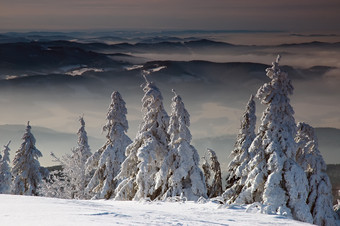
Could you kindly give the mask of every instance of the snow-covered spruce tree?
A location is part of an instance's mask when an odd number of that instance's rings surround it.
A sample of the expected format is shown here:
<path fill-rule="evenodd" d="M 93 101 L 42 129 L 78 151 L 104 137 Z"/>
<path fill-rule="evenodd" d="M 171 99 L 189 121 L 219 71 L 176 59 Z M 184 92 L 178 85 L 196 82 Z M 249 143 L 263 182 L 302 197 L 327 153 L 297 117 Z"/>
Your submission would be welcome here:
<path fill-rule="evenodd" d="M 272 80 L 264 85 L 257 91 L 257 96 L 261 101 L 261 103 L 267 106 L 262 116 L 258 133 L 251 145 L 249 149 L 250 156 L 253 156 L 248 165 L 249 173 L 241 192 L 235 200 L 236 203 L 250 203 L 259 202 L 264 204 L 263 212 L 271 214 L 275 213 L 284 214 L 292 217 L 297 220 L 312 223 L 313 219 L 307 204 L 308 190 L 308 181 L 305 172 L 295 160 L 296 153 L 298 147 L 294 139 L 296 135 L 296 127 L 295 120 L 293 116 L 294 112 L 288 96 L 293 93 L 293 87 L 285 72 L 281 71 L 279 65 L 279 61 L 280 57 L 278 56 L 272 67 L 267 69 L 267 76 Z"/>
<path fill-rule="evenodd" d="M 62 171 L 58 171 L 50 173 L 50 179 L 43 183 L 39 191 L 42 195 L 46 196 L 62 198 L 71 199 L 88 199 L 89 195 L 85 189 L 89 180 L 89 179 L 85 172 L 85 164 L 87 160 L 91 155 L 90 146 L 89 148 L 87 133 L 85 129 L 85 122 L 83 117 L 80 117 L 79 119 L 81 126 L 77 133 L 78 137 L 77 146 L 71 150 L 71 154 L 64 155 L 60 158 L 56 157 L 53 152 L 51 155 L 54 159 L 54 161 L 60 163 L 62 166 Z"/>
<path fill-rule="evenodd" d="M 9 156 L 9 152 L 10 150 L 9 145 L 11 141 L 10 140 L 8 144 L 4 146 L 3 155 L 0 161 L 0 194 L 11 194 L 12 180 L 11 168 L 9 164 L 10 160 Z"/>
<path fill-rule="evenodd" d="M 116 194 L 115 199 L 120 200 L 129 200 L 154 199 L 160 195 L 155 189 L 155 175 L 159 170 L 164 159 L 168 152 L 168 148 L 169 136 L 167 132 L 169 121 L 169 117 L 165 110 L 162 102 L 163 98 L 160 91 L 153 82 L 149 82 L 144 74 L 146 83 L 143 89 L 144 93 L 144 97 L 142 99 L 142 112 L 144 112 L 143 122 L 141 124 L 134 141 L 126 148 L 126 158 L 121 167 L 121 172 L 118 174 L 117 179 L 122 180 L 116 190 Z"/>
<path fill-rule="evenodd" d="M 300 145 L 297 154 L 297 161 L 302 167 L 306 172 L 309 183 L 309 193 L 307 203 L 310 208 L 314 221 L 312 222 L 315 224 L 324 226 L 329 225 L 336 225 L 336 215 L 333 209 L 332 190 L 332 186 L 329 178 L 325 171 L 327 167 L 320 152 L 318 148 L 318 142 L 313 127 L 305 123 L 300 122 L 297 126 L 297 131 L 296 142 Z"/>
<path fill-rule="evenodd" d="M 160 196 L 164 199 L 168 197 L 174 197 L 179 196 L 186 197 L 187 200 L 197 200 L 201 197 L 207 197 L 207 194 L 205 182 L 203 174 L 199 166 L 199 156 L 196 149 L 190 144 L 192 137 L 189 129 L 190 123 L 190 116 L 185 107 L 180 96 L 173 91 L 175 95 L 172 100 L 172 105 L 171 103 L 172 110 L 169 124 L 168 133 L 170 135 L 169 152 L 164 161 L 159 172 L 157 173 L 156 182 L 156 189 L 160 191 Z"/>
<path fill-rule="evenodd" d="M 77 147 L 73 148 L 70 156 L 64 157 L 64 161 L 63 173 L 68 179 L 70 183 L 71 194 L 71 198 L 78 199 L 85 199 L 90 198 L 85 190 L 89 179 L 85 172 L 86 169 L 85 164 L 87 160 L 91 155 L 90 146 L 89 148 L 87 133 L 85 129 L 85 122 L 83 117 L 80 117 L 79 119 L 81 126 L 77 133 L 78 136 Z"/>
<path fill-rule="evenodd" d="M 103 130 L 108 132 L 106 136 L 107 140 L 106 143 L 89 158 L 87 162 L 87 172 L 95 171 L 86 189 L 90 191 L 94 194 L 93 198 L 100 199 L 104 198 L 107 199 L 114 197 L 114 192 L 117 185 L 117 180 L 114 179 L 118 175 L 122 163 L 125 159 L 125 152 L 126 148 L 131 142 L 130 138 L 126 134 L 128 127 L 128 122 L 126 118 L 127 111 L 124 101 L 118 91 L 112 93 L 111 97 L 111 101 L 106 118 L 107 122 L 103 129 Z"/>
<path fill-rule="evenodd" d="M 27 125 L 26 130 L 22 138 L 23 142 L 17 152 L 13 161 L 13 165 L 12 174 L 14 178 L 13 184 L 13 188 L 12 193 L 18 195 L 38 195 L 37 190 L 42 178 L 39 170 L 40 164 L 37 158 L 42 157 L 41 153 L 35 146 L 36 141 L 31 131 L 31 127 L 28 121 Z"/>
<path fill-rule="evenodd" d="M 248 150 L 251 144 L 255 137 L 256 115 L 255 116 L 256 111 L 254 98 L 252 94 L 246 106 L 246 109 L 243 115 L 241 122 L 241 127 L 237 136 L 236 142 L 234 146 L 234 150 L 232 151 L 230 156 L 233 157 L 232 161 L 229 163 L 227 171 L 226 188 L 225 192 L 223 194 L 223 199 L 229 204 L 235 201 L 236 198 L 242 189 L 247 178 L 248 174 L 247 167 L 251 157 Z"/>
<path fill-rule="evenodd" d="M 50 171 L 48 177 L 45 178 L 47 179 L 42 180 L 41 184 L 39 188 L 39 193 L 41 196 L 58 198 L 65 199 L 71 199 L 72 195 L 71 189 L 68 188 L 70 188 L 70 184 L 68 178 L 64 175 L 62 170 L 55 170 L 51 172 Z M 55 162 L 57 162 L 63 166 L 64 166 L 64 162 L 62 162 L 59 158 L 54 155 L 54 153 L 50 153 Z"/>
<path fill-rule="evenodd" d="M 210 149 L 207 149 L 207 153 L 209 154 L 209 157 L 204 156 L 203 158 L 204 162 L 203 161 L 202 168 L 204 173 L 206 186 L 207 188 L 207 196 L 210 198 L 216 197 L 221 195 L 222 193 L 222 181 L 220 164 L 214 151 Z"/>

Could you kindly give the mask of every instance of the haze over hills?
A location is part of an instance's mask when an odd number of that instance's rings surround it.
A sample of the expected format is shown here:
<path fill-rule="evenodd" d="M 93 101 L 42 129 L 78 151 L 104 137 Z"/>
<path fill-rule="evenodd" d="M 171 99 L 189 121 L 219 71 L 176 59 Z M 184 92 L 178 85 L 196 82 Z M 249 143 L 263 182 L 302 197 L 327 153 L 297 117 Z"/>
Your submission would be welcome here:
<path fill-rule="evenodd" d="M 43 153 L 43 157 L 40 160 L 43 166 L 52 166 L 56 164 L 52 160 L 49 154 L 52 152 L 59 156 L 70 153 L 71 149 L 77 145 L 77 137 L 76 133 L 78 128 L 75 128 L 75 133 L 68 133 L 55 131 L 47 128 L 36 126 L 32 126 L 32 132 L 37 140 L 36 147 Z M 217 154 L 223 171 L 226 169 L 228 164 L 231 159 L 230 154 L 233 149 L 236 138 L 236 134 L 232 134 L 223 136 L 200 138 L 193 138 L 193 144 L 198 151 L 201 157 L 205 155 L 207 148 L 213 149 Z M 339 153 L 340 141 L 340 129 L 330 128 L 316 128 L 316 131 L 319 142 L 319 148 L 327 164 L 338 164 L 340 161 Z M 13 158 L 16 150 L 21 146 L 21 139 L 25 131 L 26 125 L 0 125 L 0 141 L 4 146 L 11 139 L 10 149 L 11 147 L 11 158 Z M 103 145 L 106 140 L 105 135 L 98 131 L 97 135 L 98 137 L 89 136 L 89 143 L 92 153 Z"/>
<path fill-rule="evenodd" d="M 60 163 L 52 162 L 52 159 L 50 155 L 51 152 L 55 153 L 58 158 L 65 154 L 71 154 L 71 149 L 77 146 L 77 128 L 75 128 L 75 132 L 73 134 L 71 133 L 58 132 L 51 129 L 46 128 L 37 126 L 32 126 L 32 132 L 36 139 L 36 147 L 42 152 L 43 156 L 39 160 L 42 166 L 52 166 Z M 16 152 L 19 148 L 22 142 L 22 137 L 25 131 L 26 127 L 25 125 L 0 125 L 0 140 L 2 145 L 6 145 L 8 141 L 11 141 L 10 147 L 11 151 L 10 154 L 12 160 L 14 157 Z M 103 143 L 104 139 L 100 139 L 89 136 L 88 138 L 93 152 L 100 147 Z"/>
<path fill-rule="evenodd" d="M 340 47 L 338 42 L 326 42 L 326 36 L 317 42 L 313 41 L 315 37 L 295 37 L 308 42 L 297 42 L 293 44 L 270 44 L 266 45 L 232 44 L 226 41 L 229 37 L 209 39 L 207 33 L 161 33 L 138 34 L 133 32 L 87 34 L 80 33 L 36 32 L 23 34 L 19 33 L 8 33 L 0 35 L 0 66 L 0 105 L 3 109 L 0 113 L 0 124 L 24 124 L 30 120 L 33 128 L 42 127 L 58 131 L 53 133 L 57 137 L 64 137 L 66 144 L 59 149 L 69 151 L 76 143 L 75 134 L 79 127 L 77 118 L 84 113 L 88 135 L 95 140 L 92 146 L 97 148 L 103 143 L 105 135 L 101 134 L 101 129 L 105 122 L 106 110 L 110 102 L 110 94 L 115 90 L 119 91 L 127 104 L 129 125 L 128 135 L 133 139 L 142 120 L 141 107 L 142 90 L 140 86 L 144 81 L 141 75 L 142 69 L 151 71 L 149 79 L 155 82 L 162 92 L 166 109 L 169 114 L 173 87 L 181 96 L 191 116 L 191 131 L 194 143 L 202 155 L 208 146 L 214 149 L 225 162 L 226 150 L 231 151 L 240 125 L 240 119 L 249 96 L 256 93 L 258 88 L 268 81 L 265 70 L 275 58 L 277 53 L 282 53 L 282 69 L 288 73 L 293 82 L 295 89 L 291 99 L 295 112 L 296 121 L 304 121 L 315 127 L 331 127 L 340 128 L 340 120 L 337 113 L 340 109 L 336 104 L 340 95 L 339 63 L 335 59 L 340 58 Z M 320 150 L 330 154 L 325 158 L 328 163 L 339 163 L 340 160 L 334 149 L 337 132 L 331 134 L 328 129 L 320 137 Z M 264 107 L 257 101 L 257 112 L 258 124 Z M 42 149 L 49 149 L 49 145 L 40 139 L 38 133 L 37 142 L 41 142 Z M 324 142 L 322 137 L 335 137 L 331 142 Z M 57 148 L 61 141 L 51 146 Z M 60 136 L 57 133 L 73 134 Z"/>

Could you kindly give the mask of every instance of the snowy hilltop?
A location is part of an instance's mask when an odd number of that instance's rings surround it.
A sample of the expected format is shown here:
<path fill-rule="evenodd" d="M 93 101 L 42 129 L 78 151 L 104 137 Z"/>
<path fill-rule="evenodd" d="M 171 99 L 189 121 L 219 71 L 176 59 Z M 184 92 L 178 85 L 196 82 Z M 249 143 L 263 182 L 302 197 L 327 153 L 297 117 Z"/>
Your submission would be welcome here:
<path fill-rule="evenodd" d="M 0 181 L 1 194 L 9 194 L 12 186 L 13 195 L 40 196 L 68 199 L 70 200 L 35 198 L 1 195 L 4 204 L 22 202 L 30 212 L 36 210 L 38 219 L 46 217 L 50 220 L 51 213 L 58 212 L 58 219 L 50 224 L 63 225 L 72 224 L 129 224 L 156 225 L 160 224 L 221 225 L 260 225 L 264 223 L 298 225 L 302 222 L 311 223 L 322 226 L 339 226 L 338 205 L 333 209 L 332 186 L 326 171 L 326 165 L 318 147 L 318 141 L 313 127 L 303 122 L 295 123 L 293 106 L 289 103 L 294 87 L 286 72 L 281 69 L 279 55 L 273 65 L 265 70 L 269 80 L 260 87 L 255 96 L 251 95 L 241 120 L 241 124 L 231 156 L 232 160 L 227 168 L 226 188 L 222 186 L 222 169 L 215 152 L 209 148 L 201 166 L 198 151 L 191 143 L 192 137 L 190 130 L 190 115 L 185 106 L 182 97 L 173 90 L 170 116 L 166 112 L 161 91 L 155 83 L 147 78 L 154 69 L 142 70 L 145 82 L 142 86 L 144 94 L 141 100 L 142 121 L 135 138 L 131 140 L 127 135 L 128 125 L 126 104 L 118 90 L 112 93 L 104 128 L 107 140 L 97 151 L 91 153 L 83 116 L 79 119 L 81 126 L 78 131 L 77 147 L 71 149 L 71 153 L 60 158 L 52 155 L 61 165 L 62 169 L 49 174 L 41 168 L 38 159 L 42 154 L 35 146 L 36 141 L 31 131 L 32 127 L 28 123 L 22 139 L 23 143 L 16 153 L 13 163 L 13 170 L 8 166 L 9 142 L 0 157 L 1 174 Z M 35 221 L 30 214 L 13 212 L 6 206 L 5 216 L 11 216 L 10 225 L 16 220 L 22 218 L 32 218 L 32 225 Z M 254 98 L 258 98 L 265 107 L 256 133 L 256 108 Z M 9 175 L 13 175 L 14 180 L 10 182 Z M 73 215 L 80 215 L 79 219 L 74 219 Z"/>
<path fill-rule="evenodd" d="M 0 195 L 1 225 L 11 226 L 24 225 L 72 226 L 76 225 L 89 226 L 130 225 L 225 225 L 243 226 L 248 225 L 256 226 L 259 225 L 283 225 L 296 226 L 311 225 L 301 222 L 292 220 L 282 216 L 260 214 L 254 209 L 250 209 L 246 210 L 246 207 L 236 206 L 229 208 L 220 207 L 218 204 L 210 202 L 202 204 L 191 202 L 147 202 L 125 201 L 99 200 L 68 200 L 62 199 L 22 196 Z M 25 211 L 17 211 L 18 206 Z"/>

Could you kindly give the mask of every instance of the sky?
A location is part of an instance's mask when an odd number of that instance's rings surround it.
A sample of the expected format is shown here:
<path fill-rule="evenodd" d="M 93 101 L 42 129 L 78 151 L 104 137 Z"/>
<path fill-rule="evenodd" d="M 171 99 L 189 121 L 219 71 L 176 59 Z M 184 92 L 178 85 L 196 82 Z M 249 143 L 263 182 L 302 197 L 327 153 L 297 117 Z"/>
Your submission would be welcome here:
<path fill-rule="evenodd" d="M 187 0 L 96 0 L 21 0 L 2 0 L 0 4 L 0 30 L 4 31 L 23 30 L 64 30 L 119 29 L 201 29 L 274 30 L 297 31 L 319 31 L 324 32 L 340 30 L 340 13 L 340 1 L 336 0 L 287 0 L 283 1 L 261 0 Z"/>

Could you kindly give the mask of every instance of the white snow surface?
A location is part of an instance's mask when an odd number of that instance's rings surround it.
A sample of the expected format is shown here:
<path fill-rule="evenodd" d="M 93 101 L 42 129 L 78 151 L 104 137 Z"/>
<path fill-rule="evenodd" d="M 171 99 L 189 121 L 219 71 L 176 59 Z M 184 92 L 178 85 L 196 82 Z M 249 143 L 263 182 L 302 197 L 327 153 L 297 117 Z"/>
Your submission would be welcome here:
<path fill-rule="evenodd" d="M 126 201 L 100 200 L 71 200 L 52 198 L 28 196 L 8 195 L 0 195 L 0 213 L 1 225 L 12 226 L 24 226 L 35 225 L 56 226 L 79 225 L 83 226 L 128 225 L 238 225 L 242 226 L 249 225 L 288 225 L 293 226 L 309 224 L 293 220 L 282 216 L 261 214 L 255 210 L 246 212 L 246 207 L 233 205 L 228 208 L 212 202 L 202 203 L 197 203 L 189 201 L 185 202 L 148 202 Z"/>

